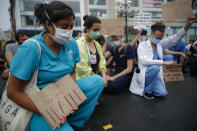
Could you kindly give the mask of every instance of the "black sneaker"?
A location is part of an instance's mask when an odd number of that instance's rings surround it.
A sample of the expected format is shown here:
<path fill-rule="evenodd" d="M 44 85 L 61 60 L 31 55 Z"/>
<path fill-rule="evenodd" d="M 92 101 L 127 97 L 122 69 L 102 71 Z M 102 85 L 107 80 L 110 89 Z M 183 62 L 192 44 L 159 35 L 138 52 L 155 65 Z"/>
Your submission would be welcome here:
<path fill-rule="evenodd" d="M 87 126 L 79 127 L 77 127 L 73 125 L 70 126 L 75 130 L 73 131 L 91 131 L 91 128 Z"/>
<path fill-rule="evenodd" d="M 144 98 L 151 100 L 153 100 L 155 98 L 154 95 L 146 93 L 144 93 L 143 97 L 144 95 Z"/>

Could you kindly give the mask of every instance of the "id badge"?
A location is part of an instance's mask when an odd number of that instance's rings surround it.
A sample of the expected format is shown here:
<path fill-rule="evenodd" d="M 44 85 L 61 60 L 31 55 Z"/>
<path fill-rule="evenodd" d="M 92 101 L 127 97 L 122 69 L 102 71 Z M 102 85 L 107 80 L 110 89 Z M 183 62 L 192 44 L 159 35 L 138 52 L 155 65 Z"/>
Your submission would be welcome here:
<path fill-rule="evenodd" d="M 90 55 L 90 60 L 91 64 L 96 64 L 97 62 L 96 55 Z"/>

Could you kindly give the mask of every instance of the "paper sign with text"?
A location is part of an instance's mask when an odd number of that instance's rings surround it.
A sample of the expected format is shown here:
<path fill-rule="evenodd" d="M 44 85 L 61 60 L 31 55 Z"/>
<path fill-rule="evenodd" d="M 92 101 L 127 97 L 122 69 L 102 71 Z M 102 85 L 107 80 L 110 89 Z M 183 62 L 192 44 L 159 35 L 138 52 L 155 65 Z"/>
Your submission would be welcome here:
<path fill-rule="evenodd" d="M 103 35 L 107 34 L 112 35 L 123 35 L 124 33 L 124 24 L 125 20 L 122 18 L 111 18 L 109 19 L 102 19 L 101 22 L 101 27 L 100 34 Z"/>
<path fill-rule="evenodd" d="M 134 18 L 134 29 L 137 29 L 142 28 L 146 29 L 151 27 L 152 14 L 150 13 L 135 13 Z"/>
<path fill-rule="evenodd" d="M 176 81 L 184 81 L 184 77 L 182 71 L 182 65 L 180 64 L 177 64 L 173 65 L 164 65 L 164 76 L 165 82 Z"/>
<path fill-rule="evenodd" d="M 60 117 L 63 113 L 66 116 L 68 116 L 71 112 L 74 107 L 78 107 L 82 102 L 86 100 L 86 96 L 84 94 L 71 77 L 70 75 L 66 75 L 66 76 L 62 78 L 56 82 L 52 83 L 44 88 L 40 91 L 30 96 L 31 99 L 34 104 L 45 119 L 53 130 L 60 124 Z"/>
<path fill-rule="evenodd" d="M 168 2 L 162 5 L 162 13 L 164 21 L 171 21 L 179 19 L 185 19 L 189 18 L 192 14 L 192 10 L 190 1 L 188 0 L 174 0 L 176 1 Z"/>

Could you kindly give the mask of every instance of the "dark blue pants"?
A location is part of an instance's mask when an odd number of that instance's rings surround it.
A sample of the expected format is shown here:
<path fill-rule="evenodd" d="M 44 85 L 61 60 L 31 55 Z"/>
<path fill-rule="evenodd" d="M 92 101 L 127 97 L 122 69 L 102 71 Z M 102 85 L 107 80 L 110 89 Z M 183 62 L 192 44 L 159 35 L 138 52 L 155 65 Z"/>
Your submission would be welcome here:
<path fill-rule="evenodd" d="M 129 88 L 131 81 L 133 75 L 131 74 L 123 76 L 116 78 L 113 82 L 114 87 L 115 85 L 114 89 L 115 87 L 115 92 L 118 92 L 116 93 L 120 92 L 127 91 Z M 115 74 L 119 74 L 115 72 L 110 74 L 111 77 L 117 75 Z"/>

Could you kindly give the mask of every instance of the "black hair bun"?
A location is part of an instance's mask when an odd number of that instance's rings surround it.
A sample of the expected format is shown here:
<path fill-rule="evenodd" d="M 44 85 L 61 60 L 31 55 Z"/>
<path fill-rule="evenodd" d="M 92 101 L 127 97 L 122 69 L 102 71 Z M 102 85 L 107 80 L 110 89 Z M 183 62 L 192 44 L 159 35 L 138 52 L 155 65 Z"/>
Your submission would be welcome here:
<path fill-rule="evenodd" d="M 35 10 L 35 15 L 36 17 L 40 17 L 40 16 L 44 10 L 45 4 L 43 3 L 39 3 L 41 4 L 36 4 L 34 8 Z"/>
<path fill-rule="evenodd" d="M 84 21 L 86 21 L 86 20 L 89 16 L 90 15 L 85 15 L 83 18 Z"/>
<path fill-rule="evenodd" d="M 35 17 L 36 15 L 37 21 L 39 24 L 43 24 L 45 19 L 43 15 L 44 13 L 45 7 L 46 9 L 47 4 L 41 3 L 40 4 L 36 4 L 34 8 L 35 9 L 34 12 Z"/>

